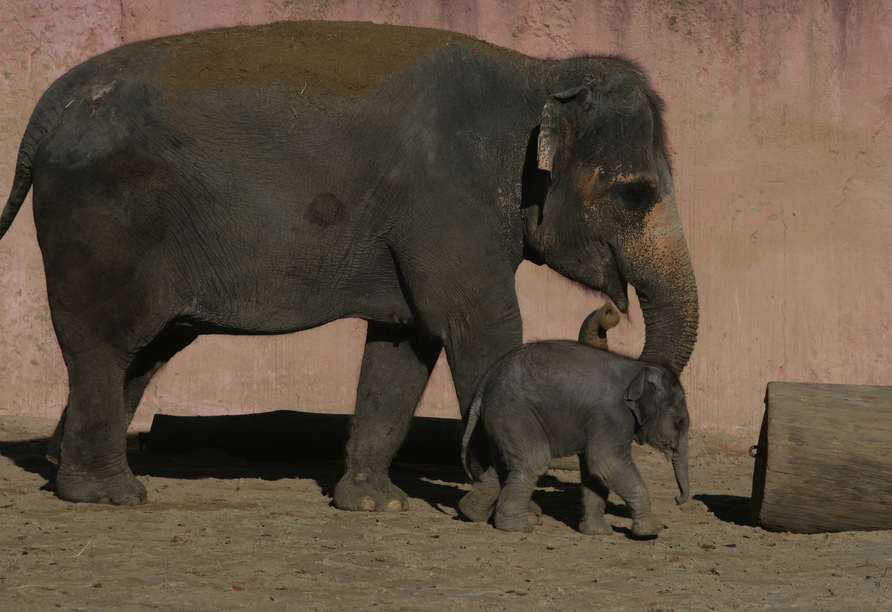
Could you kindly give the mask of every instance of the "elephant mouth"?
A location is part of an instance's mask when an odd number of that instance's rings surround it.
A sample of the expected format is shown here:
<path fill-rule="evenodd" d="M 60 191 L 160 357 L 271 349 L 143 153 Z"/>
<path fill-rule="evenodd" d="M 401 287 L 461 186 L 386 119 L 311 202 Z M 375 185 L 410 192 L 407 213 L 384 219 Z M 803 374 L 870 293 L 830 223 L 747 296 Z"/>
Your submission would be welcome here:
<path fill-rule="evenodd" d="M 609 260 L 606 267 L 607 271 L 604 286 L 600 291 L 609 297 L 620 312 L 627 315 L 628 307 L 628 290 L 629 282 L 622 273 L 618 264 L 618 260 L 613 245 L 608 244 Z"/>

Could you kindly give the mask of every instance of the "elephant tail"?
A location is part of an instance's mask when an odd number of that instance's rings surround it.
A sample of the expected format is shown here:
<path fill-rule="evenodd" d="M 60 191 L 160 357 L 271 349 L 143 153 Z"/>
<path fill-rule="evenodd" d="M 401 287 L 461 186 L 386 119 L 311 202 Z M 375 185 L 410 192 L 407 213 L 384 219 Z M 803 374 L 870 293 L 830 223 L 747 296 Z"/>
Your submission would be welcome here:
<path fill-rule="evenodd" d="M 29 156 L 20 149 L 15 171 L 12 188 L 6 204 L 0 216 L 0 239 L 4 236 L 13 221 L 25 199 L 32 185 L 31 160 Z"/>
<path fill-rule="evenodd" d="M 468 413 L 468 419 L 466 425 L 461 448 L 462 463 L 467 474 L 470 479 L 474 481 L 474 476 L 470 468 L 468 453 L 471 439 L 477 423 L 479 419 L 483 396 L 482 389 L 482 384 L 481 387 L 475 395 Z"/>
<path fill-rule="evenodd" d="M 74 101 L 66 75 L 51 85 L 38 102 L 31 116 L 20 144 L 14 174 L 13 184 L 5 206 L 0 217 L 0 239 L 4 236 L 18 213 L 32 185 L 32 173 L 36 152 L 41 142 L 50 131 L 60 120 L 64 110 Z"/>

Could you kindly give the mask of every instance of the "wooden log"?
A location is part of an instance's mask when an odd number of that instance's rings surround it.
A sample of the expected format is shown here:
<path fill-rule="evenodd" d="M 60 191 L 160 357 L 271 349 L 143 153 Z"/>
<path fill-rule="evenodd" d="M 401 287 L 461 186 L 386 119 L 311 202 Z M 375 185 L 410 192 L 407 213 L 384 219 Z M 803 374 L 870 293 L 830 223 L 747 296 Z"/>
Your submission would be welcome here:
<path fill-rule="evenodd" d="M 771 382 L 767 386 L 765 411 L 758 443 L 753 481 L 752 514 L 754 523 L 768 530 L 802 533 L 892 529 L 892 387 Z"/>
<path fill-rule="evenodd" d="M 278 461 L 315 460 L 340 460 L 344 458 L 351 414 L 323 414 L 281 410 L 272 412 L 238 415 L 208 416 L 176 416 L 155 414 L 149 435 L 141 437 L 140 444 L 149 450 L 188 452 L 208 448 L 223 450 L 233 456 L 250 459 Z M 406 439 L 396 457 L 395 462 L 449 466 L 461 466 L 460 452 L 462 433 L 461 421 L 457 419 L 415 417 Z"/>

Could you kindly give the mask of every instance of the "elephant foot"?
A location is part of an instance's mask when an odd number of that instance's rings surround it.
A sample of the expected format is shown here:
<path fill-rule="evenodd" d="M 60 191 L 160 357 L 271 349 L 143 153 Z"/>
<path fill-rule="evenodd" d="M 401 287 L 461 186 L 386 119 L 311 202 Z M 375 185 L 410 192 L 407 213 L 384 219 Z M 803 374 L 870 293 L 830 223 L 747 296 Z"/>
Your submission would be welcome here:
<path fill-rule="evenodd" d="M 341 510 L 356 511 L 383 511 L 394 512 L 409 510 L 409 503 L 407 495 L 400 489 L 393 484 L 385 473 L 361 469 L 356 471 L 347 471 L 335 487 L 333 498 L 335 506 Z"/>
<path fill-rule="evenodd" d="M 117 475 L 101 478 L 93 477 L 88 474 L 64 469 L 64 464 L 56 479 L 56 493 L 61 499 L 72 502 L 109 504 L 116 505 L 132 506 L 144 504 L 147 500 L 147 492 L 144 485 L 135 478 L 129 468 Z"/>
<path fill-rule="evenodd" d="M 586 535 L 613 535 L 613 527 L 602 517 L 597 517 L 595 518 L 584 518 L 579 527 L 580 532 Z"/>
<path fill-rule="evenodd" d="M 632 527 L 632 533 L 636 536 L 642 537 L 658 535 L 664 528 L 663 522 L 657 517 L 653 515 L 647 515 L 638 519 L 634 520 Z"/>
<path fill-rule="evenodd" d="M 475 482 L 471 489 L 459 502 L 458 507 L 462 514 L 472 522 L 485 522 L 489 520 L 494 510 L 500 491 L 497 480 L 494 486 L 492 482 Z"/>
<path fill-rule="evenodd" d="M 529 532 L 533 531 L 533 524 L 529 521 L 529 512 L 524 512 L 518 515 L 506 515 L 496 512 L 494 522 L 494 526 L 498 529 L 511 532 Z"/>

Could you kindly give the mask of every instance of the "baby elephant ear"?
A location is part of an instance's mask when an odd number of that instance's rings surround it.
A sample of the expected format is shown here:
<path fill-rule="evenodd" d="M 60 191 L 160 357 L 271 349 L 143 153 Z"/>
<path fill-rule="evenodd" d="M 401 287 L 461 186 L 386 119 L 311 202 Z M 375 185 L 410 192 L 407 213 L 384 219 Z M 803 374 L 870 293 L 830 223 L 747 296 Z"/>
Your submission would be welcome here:
<path fill-rule="evenodd" d="M 572 102 L 587 105 L 592 91 L 583 86 L 581 86 L 551 95 L 544 107 L 540 119 L 540 129 L 537 146 L 538 168 L 551 172 L 553 167 L 553 162 L 558 150 L 564 143 L 560 142 L 562 138 L 560 127 L 561 119 L 565 111 L 565 107 Z"/>
<path fill-rule="evenodd" d="M 624 403 L 628 406 L 635 416 L 637 423 L 635 440 L 639 445 L 645 442 L 642 430 L 644 424 L 654 417 L 658 409 L 658 390 L 661 386 L 663 374 L 659 369 L 652 366 L 645 366 L 636 376 L 628 386 L 623 396 Z"/>

